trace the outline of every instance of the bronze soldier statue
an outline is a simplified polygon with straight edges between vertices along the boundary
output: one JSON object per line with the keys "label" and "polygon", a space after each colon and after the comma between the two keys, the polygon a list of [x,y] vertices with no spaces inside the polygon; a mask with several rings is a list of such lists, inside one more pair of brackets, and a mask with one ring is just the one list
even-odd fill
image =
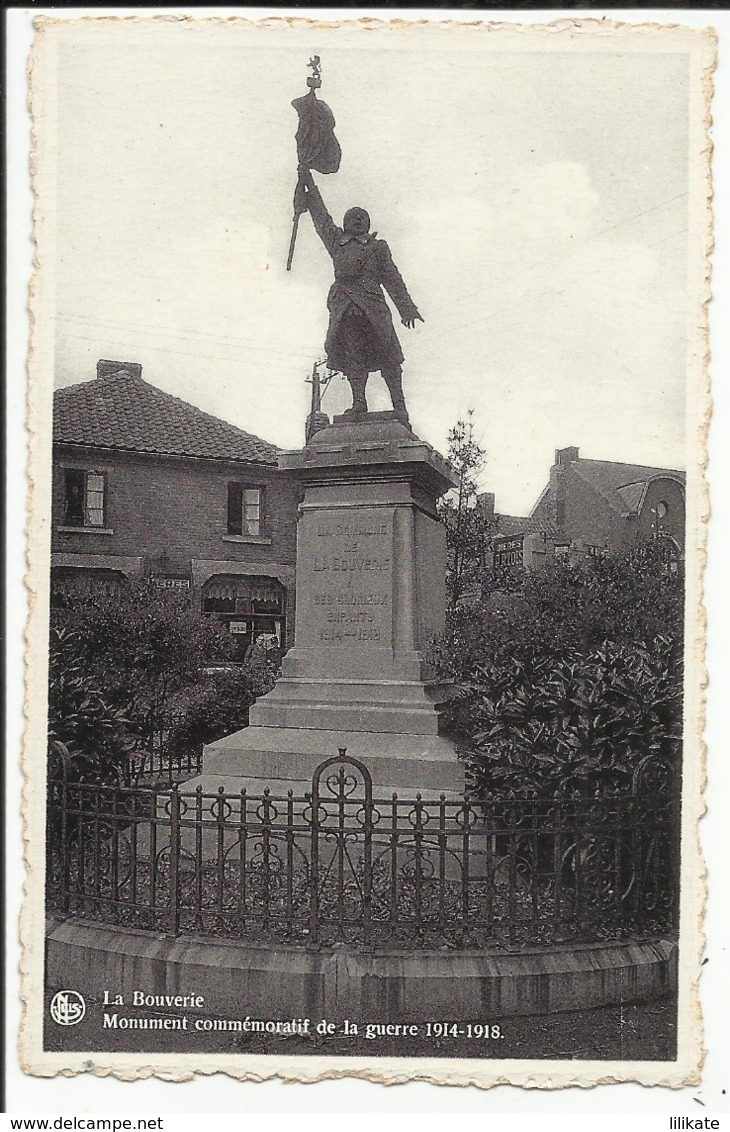
{"label": "bronze soldier statue", "polygon": [[295,201],[295,211],[309,211],[316,230],[333,261],[335,279],[328,296],[329,324],[325,345],[328,365],[346,376],[352,389],[353,403],[350,413],[367,413],[366,386],[370,372],[379,370],[389,389],[394,411],[408,425],[409,420],[402,388],[402,365],[404,357],[382,289],[386,289],[397,309],[405,326],[412,329],[417,321],[424,321],[413,301],[393,260],[387,243],[370,230],[370,217],[364,209],[355,207],[346,212],[341,228],[334,223],[307,166],[299,166],[300,180]]}

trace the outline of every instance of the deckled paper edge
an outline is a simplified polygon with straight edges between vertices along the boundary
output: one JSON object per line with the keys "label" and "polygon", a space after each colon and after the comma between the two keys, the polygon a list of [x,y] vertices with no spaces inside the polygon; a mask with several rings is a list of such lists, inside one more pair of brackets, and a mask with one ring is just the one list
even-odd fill
{"label": "deckled paper edge", "polygon": [[[708,316],[712,249],[711,107],[718,38],[714,28],[696,29],[679,24],[635,23],[563,16],[547,24],[520,24],[498,21],[372,19],[323,21],[273,15],[256,21],[241,17],[201,17],[175,13],[155,16],[86,16],[75,19],[37,15],[33,22],[37,32],[27,70],[32,123],[30,163],[33,187],[33,234],[35,250],[28,302],[31,329],[28,359],[27,425],[29,434],[26,576],[29,610],[25,634],[25,675],[22,820],[26,873],[20,922],[22,1010],[18,1046],[22,1071],[40,1077],[75,1076],[87,1072],[128,1081],[154,1077],[168,1081],[184,1081],[221,1072],[240,1081],[278,1080],[303,1083],[355,1077],[391,1086],[412,1081],[487,1088],[505,1084],[526,1088],[551,1089],[631,1082],[676,1089],[700,1082],[704,1055],[699,985],[707,891],[706,870],[701,853],[699,821],[705,812],[706,746],[704,739],[706,671],[705,648],[707,618],[702,596],[709,513],[709,492],[706,478],[707,441],[712,410],[710,389]],[[37,524],[32,521],[43,473],[39,471],[39,426],[52,378],[43,372],[43,331],[38,313],[42,288],[43,221],[39,196],[39,93],[32,83],[46,31],[56,25],[111,22],[148,23],[152,21],[182,24],[242,24],[252,31],[288,25],[295,31],[307,28],[381,31],[423,29],[487,35],[505,31],[524,35],[682,33],[707,54],[701,72],[704,139],[702,181],[705,188],[702,272],[697,347],[702,363],[696,375],[700,411],[687,424],[699,424],[695,527],[687,526],[694,538],[694,610],[686,609],[687,627],[694,639],[693,680],[684,689],[696,697],[694,744],[699,761],[691,795],[683,791],[683,838],[691,837],[694,853],[690,868],[686,853],[683,874],[698,885],[695,919],[680,933],[680,946],[692,953],[680,960],[680,967],[695,968],[687,989],[692,1029],[686,1040],[691,1049],[689,1066],[666,1062],[484,1061],[417,1058],[280,1057],[276,1055],[102,1054],[53,1054],[42,1050],[43,982],[42,927],[33,916],[33,853],[43,862],[31,836],[34,807],[45,810],[45,783],[35,781],[32,752],[34,704],[46,706],[47,694],[46,649],[39,652],[48,623],[37,624],[47,608],[50,505]]]}

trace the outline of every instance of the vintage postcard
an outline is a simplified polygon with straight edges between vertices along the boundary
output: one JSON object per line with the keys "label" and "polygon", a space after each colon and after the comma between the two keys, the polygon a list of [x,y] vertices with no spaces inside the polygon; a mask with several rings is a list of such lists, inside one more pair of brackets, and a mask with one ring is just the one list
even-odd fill
{"label": "vintage postcard", "polygon": [[677,1087],[699,1080],[703,1035],[697,995],[705,886],[696,825],[702,812],[704,643],[702,577],[708,505],[703,471],[710,407],[706,332],[711,240],[710,112],[716,45],[713,30],[573,18],[539,26],[487,22],[266,18],[38,17],[30,67],[37,264],[31,287],[29,589],[24,806],[28,876],[23,922],[22,1066],[31,1075],[94,1073],[186,1079],[197,1073],[310,1081],[329,1076],[549,1087],[628,1081]]}

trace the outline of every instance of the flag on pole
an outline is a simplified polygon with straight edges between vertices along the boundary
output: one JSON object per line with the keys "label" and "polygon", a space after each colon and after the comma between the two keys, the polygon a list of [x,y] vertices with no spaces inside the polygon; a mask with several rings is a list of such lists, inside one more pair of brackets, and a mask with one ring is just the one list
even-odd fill
{"label": "flag on pole", "polygon": [[313,88],[307,94],[294,100],[292,105],[299,116],[299,125],[296,135],[298,163],[325,175],[338,171],[341,158],[341,148],[334,134],[335,118],[329,106],[317,98]]}
{"label": "flag on pole", "polygon": [[[297,151],[300,170],[304,168],[326,174],[337,172],[341,158],[341,148],[334,134],[335,118],[329,106],[317,98],[316,91],[321,85],[320,57],[315,55],[308,63],[314,73],[307,78],[308,94],[292,101],[292,105],[300,118],[296,136]],[[292,232],[286,270],[291,270],[300,214],[307,207],[303,202],[303,182],[300,174],[294,194],[294,211]]]}

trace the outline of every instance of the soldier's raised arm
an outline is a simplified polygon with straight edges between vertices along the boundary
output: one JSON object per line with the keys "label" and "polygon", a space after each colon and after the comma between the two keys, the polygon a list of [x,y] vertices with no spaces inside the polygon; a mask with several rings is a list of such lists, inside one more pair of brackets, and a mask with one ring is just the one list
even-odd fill
{"label": "soldier's raised arm", "polygon": [[307,208],[310,213],[315,229],[331,256],[343,235],[343,229],[335,224],[324,203],[309,169],[302,169],[299,174],[306,189],[305,199]]}

